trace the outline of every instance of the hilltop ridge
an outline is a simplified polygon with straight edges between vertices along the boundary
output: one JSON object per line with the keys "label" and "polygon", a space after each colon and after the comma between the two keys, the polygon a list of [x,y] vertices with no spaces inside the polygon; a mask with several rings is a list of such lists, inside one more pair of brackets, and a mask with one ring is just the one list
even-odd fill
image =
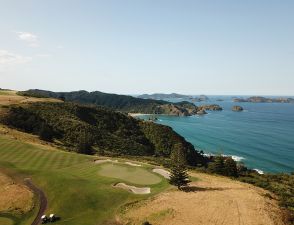
{"label": "hilltop ridge", "polygon": [[92,92],[88,92],[84,90],[68,92],[55,92],[43,90],[35,89],[31,89],[26,91],[18,92],[19,95],[34,97],[49,98],[55,98],[63,100],[67,102],[72,102],[86,104],[90,104],[98,106],[103,106],[117,111],[129,113],[159,114],[163,114],[179,116],[187,116],[196,115],[198,111],[202,111],[202,108],[197,106],[193,103],[188,101],[184,101],[173,103],[166,101],[162,100],[148,99],[138,98],[131,96],[105,93],[97,91]]}

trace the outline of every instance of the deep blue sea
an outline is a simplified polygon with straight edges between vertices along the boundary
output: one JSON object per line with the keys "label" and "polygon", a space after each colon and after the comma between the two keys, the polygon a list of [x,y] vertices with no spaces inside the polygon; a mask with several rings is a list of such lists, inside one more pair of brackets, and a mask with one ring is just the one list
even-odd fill
{"label": "deep blue sea", "polygon": [[[266,172],[294,172],[294,104],[286,103],[235,103],[231,101],[231,97],[222,97],[223,101],[217,101],[211,100],[208,102],[195,103],[196,105],[217,103],[222,106],[224,110],[217,112],[208,112],[208,114],[203,116],[180,117],[172,116],[158,116],[158,123],[170,126],[195,146],[195,148],[203,150],[206,153],[231,155],[245,163],[247,167],[260,170]],[[233,105],[241,105],[245,110],[242,112],[234,112],[230,110]],[[149,116],[142,116],[141,117],[146,118]]]}

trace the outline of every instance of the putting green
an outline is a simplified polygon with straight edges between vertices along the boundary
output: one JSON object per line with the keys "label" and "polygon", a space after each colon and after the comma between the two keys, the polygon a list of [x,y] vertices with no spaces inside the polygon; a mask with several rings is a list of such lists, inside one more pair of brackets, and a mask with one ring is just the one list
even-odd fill
{"label": "putting green", "polygon": [[159,183],[163,180],[160,177],[150,172],[145,168],[141,168],[130,166],[111,163],[103,163],[105,164],[101,164],[98,173],[103,176],[108,177],[120,179],[134,184],[145,185],[150,185]]}

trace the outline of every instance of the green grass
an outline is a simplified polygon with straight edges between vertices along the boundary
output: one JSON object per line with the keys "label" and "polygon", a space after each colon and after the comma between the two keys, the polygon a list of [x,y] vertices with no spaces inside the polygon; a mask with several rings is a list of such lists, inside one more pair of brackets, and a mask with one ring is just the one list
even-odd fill
{"label": "green grass", "polygon": [[4,90],[0,90],[0,95],[15,95],[15,93],[11,91]]}
{"label": "green grass", "polygon": [[99,174],[103,176],[115,178],[120,179],[124,181],[126,181],[130,183],[142,185],[148,185],[160,183],[163,180],[160,177],[148,171],[144,168],[127,166],[125,165],[120,165],[112,163],[102,163],[100,167]]}
{"label": "green grass", "polygon": [[[94,157],[55,150],[50,150],[21,142],[16,140],[0,137],[0,168],[11,171],[21,178],[31,177],[34,183],[44,191],[48,200],[48,205],[47,214],[54,213],[61,217],[61,220],[55,223],[65,225],[94,225],[105,224],[105,221],[112,220],[123,205],[146,198],[160,192],[168,186],[168,182],[156,175],[151,173],[149,167],[137,168],[121,164],[115,165],[114,169],[109,169],[110,164],[97,164],[93,163]],[[135,195],[124,190],[117,189],[111,187],[112,184],[121,181],[138,185],[148,184],[151,188],[152,194],[143,196],[141,195]],[[15,224],[31,224],[38,207],[35,207],[35,211],[21,218],[9,217],[14,220]],[[115,176],[115,173],[119,173],[123,171],[123,175]],[[0,219],[4,221],[4,216]]]}
{"label": "green grass", "polygon": [[13,221],[10,219],[2,217],[0,217],[0,225],[13,225]]}

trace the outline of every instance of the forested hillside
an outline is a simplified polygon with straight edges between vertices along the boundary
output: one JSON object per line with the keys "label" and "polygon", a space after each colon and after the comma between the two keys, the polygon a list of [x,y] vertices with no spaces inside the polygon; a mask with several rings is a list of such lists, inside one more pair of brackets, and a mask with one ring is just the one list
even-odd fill
{"label": "forested hillside", "polygon": [[118,111],[133,113],[161,114],[182,115],[187,116],[192,114],[196,114],[198,108],[193,103],[187,102],[171,103],[166,101],[149,99],[136,98],[131,96],[125,95],[110,94],[97,91],[93,92],[82,91],[66,92],[54,92],[35,89],[22,92],[18,92],[18,94],[26,96],[41,97],[48,97],[57,98],[61,99],[65,101],[73,102],[85,104],[91,104],[100,106],[104,106]]}
{"label": "forested hillside", "polygon": [[2,123],[14,128],[27,132],[39,135],[41,139],[58,143],[69,149],[80,153],[91,154],[97,152],[102,154],[125,155],[160,156],[169,157],[176,146],[181,146],[189,164],[193,165],[204,162],[204,158],[197,152],[191,144],[185,141],[183,137],[174,132],[171,128],[153,123],[140,121],[124,114],[100,107],[80,105],[73,103],[34,103],[23,105],[9,106],[1,119]]}

